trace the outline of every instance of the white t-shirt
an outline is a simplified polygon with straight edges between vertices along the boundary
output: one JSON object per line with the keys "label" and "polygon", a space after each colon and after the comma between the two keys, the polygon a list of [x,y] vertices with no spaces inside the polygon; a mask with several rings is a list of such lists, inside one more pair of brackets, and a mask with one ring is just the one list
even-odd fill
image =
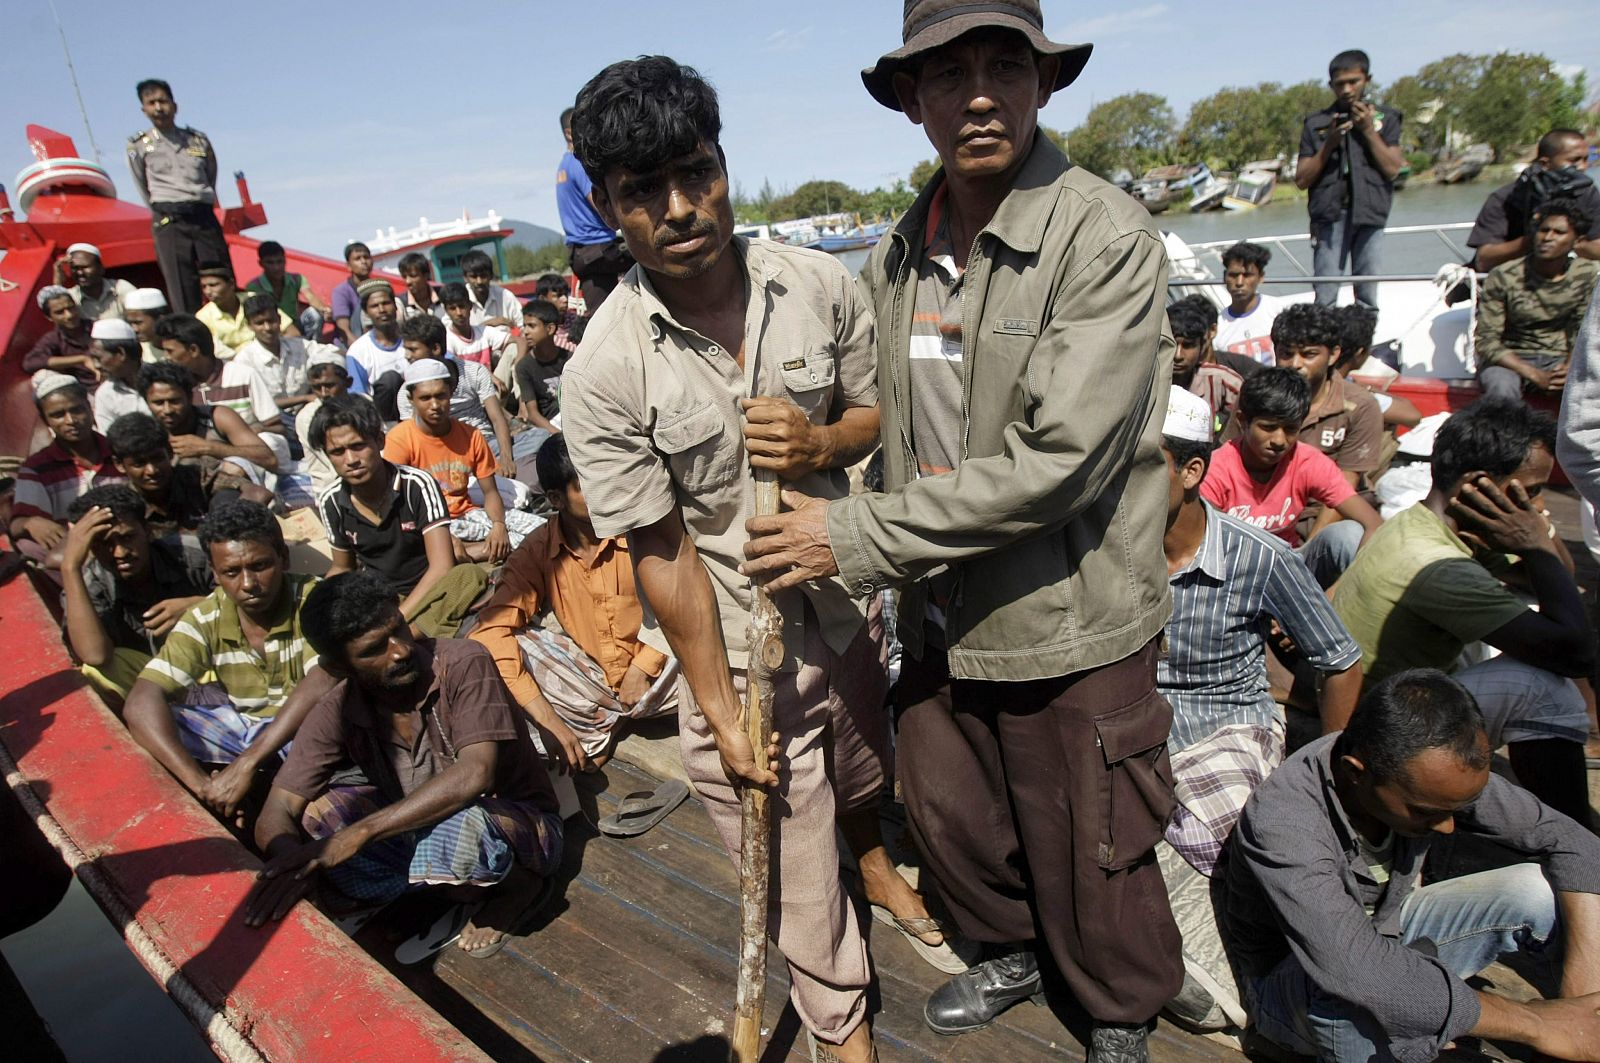
{"label": "white t-shirt", "polygon": [[375,333],[369,330],[358,338],[348,349],[348,356],[353,359],[366,371],[369,380],[373,385],[387,372],[394,371],[403,375],[407,362],[403,343],[398,341],[392,349],[384,347],[376,340]]}
{"label": "white t-shirt", "polygon": [[[498,397],[490,372],[476,362],[458,362],[459,377],[451,398],[450,409],[451,417],[477,429],[488,439],[493,437],[493,427],[486,414],[485,404],[489,399]],[[407,388],[402,387],[398,393],[397,406],[402,422],[413,417],[413,408]]]}
{"label": "white t-shirt", "polygon": [[463,363],[472,362],[489,369],[497,367],[505,350],[512,345],[511,333],[503,327],[472,324],[472,338],[460,336],[453,327],[447,324],[446,331],[447,342],[446,349],[451,358]]}
{"label": "white t-shirt", "polygon": [[1218,331],[1214,341],[1214,348],[1246,355],[1265,365],[1276,364],[1270,335],[1273,322],[1285,303],[1283,298],[1258,293],[1258,303],[1252,311],[1244,315],[1234,317],[1230,307],[1223,307],[1219,314]]}
{"label": "white t-shirt", "polygon": [[329,349],[328,345],[295,337],[283,336],[280,340],[279,353],[275,356],[254,339],[243,345],[234,356],[233,361],[254,367],[265,377],[277,396],[283,397],[307,394],[307,366],[310,355],[324,349]]}
{"label": "white t-shirt", "polygon": [[106,433],[111,423],[121,416],[131,413],[149,413],[148,407],[138,390],[108,376],[99,384],[93,393],[92,399],[96,430],[102,434]]}
{"label": "white t-shirt", "polygon": [[502,286],[491,283],[484,304],[479,304],[470,284],[466,287],[473,306],[470,320],[473,325],[481,325],[487,318],[502,317],[509,319],[515,327],[520,329],[523,324],[523,311],[521,302],[515,296]]}

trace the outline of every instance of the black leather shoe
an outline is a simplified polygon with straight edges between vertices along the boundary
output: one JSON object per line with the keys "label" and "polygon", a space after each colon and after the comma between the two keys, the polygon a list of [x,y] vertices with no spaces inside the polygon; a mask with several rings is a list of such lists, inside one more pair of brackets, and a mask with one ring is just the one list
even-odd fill
{"label": "black leather shoe", "polygon": [[1023,1000],[1032,998],[1037,1005],[1044,1002],[1038,965],[1030,951],[1016,951],[992,958],[965,972],[954,977],[930,996],[924,1008],[924,1021],[936,1034],[953,1035],[984,1028],[1008,1008]]}
{"label": "black leather shoe", "polygon": [[1100,1024],[1094,1027],[1091,1034],[1091,1042],[1085,1063],[1149,1063],[1148,1044],[1148,1025],[1129,1026]]}

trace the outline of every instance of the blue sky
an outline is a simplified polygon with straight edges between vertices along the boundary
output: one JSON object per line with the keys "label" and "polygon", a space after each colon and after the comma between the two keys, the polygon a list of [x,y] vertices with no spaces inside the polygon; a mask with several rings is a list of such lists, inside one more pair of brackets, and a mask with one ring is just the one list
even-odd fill
{"label": "blue sky", "polygon": [[[562,148],[556,118],[588,76],[615,59],[659,51],[699,67],[722,93],[725,147],[735,180],[752,191],[768,178],[776,188],[825,177],[868,188],[904,175],[931,152],[920,130],[867,97],[857,72],[899,43],[901,5],[891,0],[605,2],[297,2],[257,5],[175,3],[75,5],[57,0],[100,153],[126,198],[133,198],[123,156],[125,139],[143,126],[131,86],[142,76],[162,76],[173,83],[182,122],[206,131],[217,145],[223,174],[242,168],[272,221],[254,234],[326,254],[376,229],[489,211],[555,227],[552,174]],[[1368,49],[1380,84],[1452,52],[1542,51],[1560,63],[1589,70],[1591,88],[1600,88],[1600,23],[1591,0],[1547,0],[1517,4],[1479,0],[1352,0],[1341,5],[1132,1],[1109,13],[1084,16],[1089,4],[1043,0],[1053,39],[1093,42],[1097,49],[1080,81],[1050,103],[1041,120],[1064,130],[1078,123],[1093,102],[1138,89],[1166,95],[1178,111],[1223,85],[1322,78],[1327,58],[1345,46]],[[0,52],[0,181],[30,163],[22,128],[31,121],[69,133],[86,156],[90,150],[47,0],[7,0],[7,47]],[[224,180],[223,201],[236,202],[230,181]]]}

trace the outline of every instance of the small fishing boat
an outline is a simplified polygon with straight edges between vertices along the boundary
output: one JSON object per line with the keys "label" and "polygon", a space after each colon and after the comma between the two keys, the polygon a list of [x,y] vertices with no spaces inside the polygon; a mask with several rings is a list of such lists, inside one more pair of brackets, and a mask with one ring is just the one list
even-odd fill
{"label": "small fishing boat", "polygon": [[1277,176],[1274,172],[1263,170],[1248,170],[1241,173],[1228,190],[1222,201],[1222,206],[1229,211],[1250,210],[1270,201],[1276,186]]}
{"label": "small fishing boat", "polygon": [[1190,211],[1197,213],[1221,208],[1224,200],[1232,186],[1232,181],[1226,176],[1212,175],[1209,180],[1195,188],[1189,207]]}
{"label": "small fishing boat", "polygon": [[1435,177],[1440,183],[1449,184],[1463,183],[1475,179],[1493,159],[1492,149],[1485,145],[1477,144],[1470,146],[1458,156],[1442,160],[1435,165]]}

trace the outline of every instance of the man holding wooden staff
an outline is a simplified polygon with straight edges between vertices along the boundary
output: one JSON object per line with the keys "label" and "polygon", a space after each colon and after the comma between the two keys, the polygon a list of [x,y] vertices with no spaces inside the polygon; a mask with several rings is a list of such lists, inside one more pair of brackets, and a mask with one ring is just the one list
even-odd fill
{"label": "man holding wooden staff", "polygon": [[1089,1060],[1128,1063],[1147,1059],[1147,1024],[1182,985],[1180,943],[1153,850],[1174,803],[1166,744],[1172,713],[1154,685],[1159,636],[1171,610],[1162,544],[1169,480],[1159,445],[1174,352],[1163,311],[1167,264],[1160,238],[1136,202],[1073,164],[1037,129],[1038,110],[1083,69],[1091,47],[1049,41],[1037,0],[907,0],[902,46],[862,75],[872,98],[923,126],[943,165],[895,229],[879,243],[861,278],[875,307],[887,493],[817,501],[784,492],[793,512],[751,522],[748,572],[775,590],[835,577],[864,597],[890,585],[903,586],[899,621],[905,656],[898,688],[900,777],[915,836],[961,931],[988,946],[988,960],[935,991],[924,1010],[929,1026],[950,1035],[985,1026],[1007,1007],[1041,992],[1041,960],[1050,959],[1094,1024]]}
{"label": "man holding wooden staff", "polygon": [[[573,121],[575,154],[593,179],[595,207],[620,230],[637,263],[608,297],[563,376],[563,427],[598,536],[628,535],[647,618],[641,637],[681,662],[680,729],[685,767],[731,855],[740,852],[740,789],[751,785],[773,787],[769,930],[790,966],[793,1005],[825,1058],[864,1063],[874,1058],[864,996],[870,974],[866,945],[841,882],[835,839],[836,815],[857,853],[869,898],[909,920],[928,913],[885,857],[873,817],[885,779],[887,729],[881,633],[837,579],[818,580],[774,596],[782,615],[782,661],[774,674],[772,769],[759,768],[740,721],[752,588],[739,571],[758,470],[770,472],[810,495],[837,500],[849,494],[845,470],[878,444],[872,320],[845,268],[825,254],[735,238],[716,96],[696,72],[662,56],[608,66],[578,93]],[[864,820],[873,837],[858,848]]]}

